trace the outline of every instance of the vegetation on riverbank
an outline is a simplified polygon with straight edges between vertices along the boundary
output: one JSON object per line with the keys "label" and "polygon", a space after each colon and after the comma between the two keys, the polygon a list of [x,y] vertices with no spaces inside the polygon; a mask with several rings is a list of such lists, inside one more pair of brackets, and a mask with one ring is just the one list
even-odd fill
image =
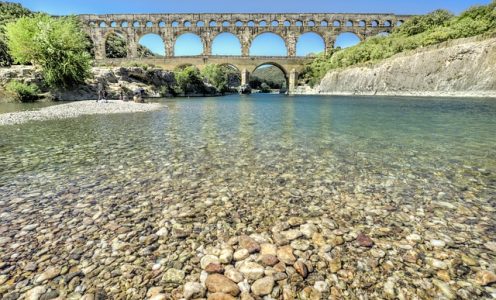
{"label": "vegetation on riverbank", "polygon": [[22,102],[28,102],[36,100],[39,98],[38,95],[40,92],[39,87],[34,84],[29,84],[21,82],[16,80],[13,80],[7,83],[5,88],[8,93],[16,100]]}
{"label": "vegetation on riverbank", "polygon": [[23,17],[12,23],[8,23],[5,28],[10,53],[16,63],[27,64],[31,63],[40,67],[43,74],[44,81],[50,88],[68,88],[84,82],[90,76],[91,58],[90,53],[87,52],[88,44],[86,36],[80,29],[79,23],[75,17],[62,17],[56,18],[43,14],[38,14],[32,17]]}
{"label": "vegetation on riverbank", "polygon": [[319,55],[307,66],[302,78],[312,86],[319,83],[326,73],[334,69],[347,67],[367,62],[383,60],[403,51],[411,50],[455,39],[469,37],[484,34],[491,34],[496,33],[496,0],[489,5],[472,7],[459,16],[455,16],[444,10],[439,10],[426,15],[414,17],[395,29],[389,36],[376,36],[368,39],[356,46],[344,49],[336,49],[330,53]]}
{"label": "vegetation on riverbank", "polygon": [[32,12],[19,4],[16,3],[0,2],[0,67],[4,67],[9,66],[14,62],[8,50],[7,40],[5,34],[5,25],[18,19],[22,17],[28,16],[32,16]]}

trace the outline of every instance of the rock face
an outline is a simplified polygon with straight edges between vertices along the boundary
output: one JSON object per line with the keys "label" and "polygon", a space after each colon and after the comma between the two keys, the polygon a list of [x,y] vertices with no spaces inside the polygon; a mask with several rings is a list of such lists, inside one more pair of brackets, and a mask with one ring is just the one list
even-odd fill
{"label": "rock face", "polygon": [[331,94],[340,95],[384,95],[439,96],[469,96],[496,97],[496,38],[481,40],[473,38],[452,41],[406,53],[402,53],[376,64],[368,66],[351,67],[346,69],[329,72],[323,79],[319,87],[313,90],[307,90],[301,89],[301,93]]}
{"label": "rock face", "polygon": [[[109,95],[109,99],[119,99],[121,88],[128,99],[132,100],[133,91],[137,89],[143,89],[146,96],[152,97],[167,96],[171,96],[170,92],[175,82],[174,74],[171,72],[152,68],[146,69],[139,67],[131,67],[127,68],[123,67],[117,68],[95,67],[92,70],[93,78],[86,81],[86,83],[68,91],[62,91],[54,92],[51,97],[58,100],[90,100],[98,98],[98,82],[103,83]],[[9,68],[0,68],[0,87],[12,80],[17,80],[28,83],[34,83],[42,87],[42,77],[40,71],[31,66],[13,66]]]}

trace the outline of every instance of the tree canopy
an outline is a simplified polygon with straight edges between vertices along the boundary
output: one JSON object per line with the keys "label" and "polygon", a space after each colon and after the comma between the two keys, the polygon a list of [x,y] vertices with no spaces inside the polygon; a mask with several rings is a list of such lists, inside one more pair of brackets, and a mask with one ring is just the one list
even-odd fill
{"label": "tree canopy", "polygon": [[8,52],[8,48],[5,35],[5,25],[18,19],[25,16],[30,16],[34,13],[17,3],[0,2],[0,66],[8,66],[12,64],[13,60]]}
{"label": "tree canopy", "polygon": [[48,86],[66,88],[81,83],[90,76],[91,57],[88,51],[88,41],[86,36],[80,29],[80,25],[76,17],[63,17],[55,18],[42,14],[38,14],[32,17],[23,17],[12,23],[8,23],[5,27],[9,50],[15,62],[23,64],[30,63],[41,67],[44,79]]}

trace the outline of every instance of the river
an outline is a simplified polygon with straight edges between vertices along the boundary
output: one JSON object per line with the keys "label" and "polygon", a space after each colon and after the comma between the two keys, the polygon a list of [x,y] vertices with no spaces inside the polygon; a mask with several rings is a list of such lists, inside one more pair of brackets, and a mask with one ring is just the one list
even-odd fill
{"label": "river", "polygon": [[[33,279],[50,267],[57,268],[54,280],[75,272],[82,272],[74,285],[61,281],[56,289],[59,294],[83,294],[103,285],[106,295],[116,298],[132,288],[137,300],[143,298],[151,287],[161,285],[165,294],[172,295],[184,281],[201,281],[200,258],[207,254],[218,256],[220,252],[211,248],[238,250],[229,240],[243,234],[250,235],[259,243],[290,244],[297,259],[307,262],[310,275],[296,278],[295,268],[286,270],[286,280],[295,293],[320,281],[336,288],[321,292],[355,298],[365,295],[383,297],[391,293],[385,282],[394,282],[393,295],[448,296],[452,293],[470,299],[490,295],[494,288],[470,281],[481,270],[494,268],[496,216],[496,100],[470,99],[259,95],[204,98],[154,100],[166,104],[160,111],[130,114],[94,115],[0,127],[0,256],[0,269],[12,285],[27,278],[26,287],[9,286],[4,295],[18,294],[34,286]],[[0,112],[22,110],[30,107],[0,104]],[[372,249],[358,238],[361,234],[375,243]],[[34,261],[36,266],[26,271],[25,266]],[[296,239],[288,232],[296,228]]]}

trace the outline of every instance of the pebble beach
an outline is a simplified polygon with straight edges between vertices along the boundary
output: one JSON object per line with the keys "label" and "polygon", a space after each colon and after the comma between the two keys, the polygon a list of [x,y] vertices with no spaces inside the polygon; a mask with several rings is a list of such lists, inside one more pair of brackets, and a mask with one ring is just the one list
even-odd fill
{"label": "pebble beach", "polygon": [[101,114],[129,113],[138,112],[144,112],[157,110],[163,107],[162,105],[155,103],[146,103],[146,104],[113,100],[96,102],[95,100],[88,100],[86,101],[80,101],[46,107],[38,110],[4,113],[0,114],[0,125],[7,125],[20,124],[32,121],[38,121],[58,119],[73,118],[84,115]]}

